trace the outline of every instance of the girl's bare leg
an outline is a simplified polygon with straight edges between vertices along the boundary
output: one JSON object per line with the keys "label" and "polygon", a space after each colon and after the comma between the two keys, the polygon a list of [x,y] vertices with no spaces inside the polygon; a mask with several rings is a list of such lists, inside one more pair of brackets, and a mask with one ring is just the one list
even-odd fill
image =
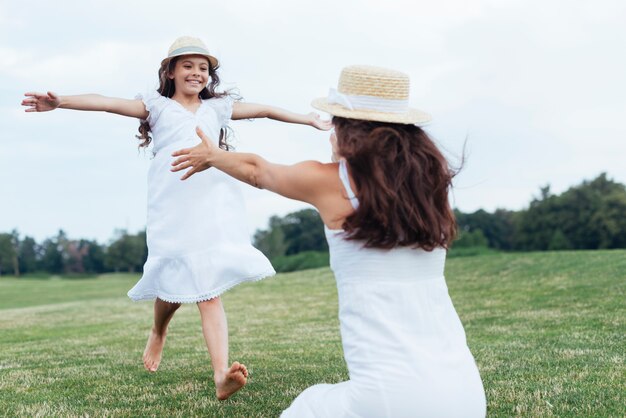
{"label": "girl's bare leg", "polygon": [[180,303],[172,303],[166,302],[157,298],[154,304],[154,324],[150,333],[143,356],[144,367],[151,372],[155,372],[159,366],[167,332],[168,325],[176,310],[180,307]]}
{"label": "girl's bare leg", "polygon": [[214,379],[216,387],[216,394],[218,399],[225,400],[246,384],[248,373],[246,366],[235,361],[229,368],[228,363],[228,335],[227,322],[221,299],[218,297],[213,299],[197,303],[201,315],[202,327],[203,333],[210,356],[212,365],[214,372]]}

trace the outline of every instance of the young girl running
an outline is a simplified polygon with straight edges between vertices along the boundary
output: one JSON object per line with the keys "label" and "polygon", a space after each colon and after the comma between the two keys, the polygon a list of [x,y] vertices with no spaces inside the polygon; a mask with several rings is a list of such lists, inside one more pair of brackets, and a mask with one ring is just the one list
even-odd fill
{"label": "young girl running", "polygon": [[53,93],[26,93],[22,105],[27,106],[26,112],[43,112],[59,108],[108,112],[141,119],[139,131],[142,147],[152,143],[154,156],[148,174],[147,240],[149,252],[142,278],[127,294],[133,300],[154,299],[154,321],[143,356],[144,367],[153,373],[159,367],[169,322],[181,303],[197,303],[200,312],[203,332],[212,363],[217,398],[225,399],[245,385],[248,373],[245,366],[236,361],[228,368],[228,336],[226,316],[219,295],[239,283],[262,279],[275,273],[269,261],[251,245],[244,221],[245,213],[242,194],[237,182],[218,170],[210,170],[187,182],[181,182],[178,176],[170,172],[170,155],[172,151],[200,143],[194,129],[198,126],[218,140],[219,146],[226,149],[225,128],[230,120],[268,117],[279,121],[309,125],[324,130],[330,129],[330,121],[320,121],[318,114],[302,115],[263,105],[234,102],[228,94],[215,91],[220,81],[217,73],[218,61],[198,38],[181,37],[173,43],[159,70],[159,89],[138,96],[133,100],[106,97],[93,94],[70,96],[60,96]]}

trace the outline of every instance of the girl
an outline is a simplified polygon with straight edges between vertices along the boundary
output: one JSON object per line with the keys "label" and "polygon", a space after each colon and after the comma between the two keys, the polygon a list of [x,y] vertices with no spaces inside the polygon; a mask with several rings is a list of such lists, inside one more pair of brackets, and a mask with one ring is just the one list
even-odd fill
{"label": "girl", "polygon": [[354,66],[343,69],[338,91],[332,90],[328,97],[313,102],[314,107],[332,114],[336,135],[331,135],[336,162],[326,164],[310,161],[288,166],[272,164],[253,154],[226,153],[219,149],[198,129],[203,142],[195,147],[176,152],[173,171],[190,168],[182,178],[187,178],[209,167],[214,167],[242,181],[316,206],[324,223],[339,294],[339,315],[344,355],[350,375],[349,381],[333,385],[321,384],[308,388],[283,412],[282,417],[484,417],[486,412],[485,396],[479,372],[467,346],[464,330],[450,299],[443,274],[447,249],[454,238],[456,229],[454,216],[448,201],[448,193],[453,173],[443,156],[425,132],[417,124],[427,123],[428,115],[408,107],[409,78],[402,73],[374,67]]}
{"label": "girl", "polygon": [[275,273],[269,261],[251,245],[245,222],[245,214],[241,191],[235,181],[217,170],[212,170],[184,184],[168,170],[172,150],[200,143],[194,131],[197,125],[219,140],[218,145],[227,149],[224,132],[229,119],[269,118],[286,122],[304,124],[327,130],[331,122],[320,120],[317,114],[300,115],[273,107],[235,102],[226,94],[216,92],[220,81],[217,72],[218,62],[198,38],[181,37],[173,43],[159,70],[159,89],[138,96],[133,100],[105,97],[98,95],[59,96],[53,93],[26,93],[23,105],[28,107],[25,112],[42,112],[60,108],[109,112],[140,119],[141,147],[152,142],[154,155],[148,175],[147,241],[149,252],[141,280],[127,293],[132,300],[154,299],[154,322],[143,356],[144,367],[153,373],[159,367],[169,322],[181,303],[196,303],[200,311],[203,333],[211,359],[217,396],[221,400],[229,397],[246,383],[248,373],[245,366],[236,361],[228,368],[228,341],[227,322],[220,297],[221,293],[242,282],[259,280]]}

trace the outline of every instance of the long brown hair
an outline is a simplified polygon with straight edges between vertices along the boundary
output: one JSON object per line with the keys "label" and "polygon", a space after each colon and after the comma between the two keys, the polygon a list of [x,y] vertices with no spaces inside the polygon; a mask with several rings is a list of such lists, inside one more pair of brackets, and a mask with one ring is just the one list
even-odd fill
{"label": "long brown hair", "polygon": [[368,121],[334,117],[333,122],[336,131],[338,152],[346,160],[355,184],[359,206],[345,221],[342,227],[347,233],[347,238],[364,241],[366,247],[389,249],[399,246],[415,246],[430,251],[438,247],[448,248],[456,235],[456,221],[448,199],[448,194],[455,172],[429,136],[419,126]]}
{"label": "long brown hair", "polygon": [[[174,58],[164,60],[161,65],[158,71],[159,83],[158,93],[165,97],[170,98],[175,94],[175,82],[167,76],[174,70],[176,63],[180,57],[172,57]],[[199,96],[202,100],[213,98],[220,98],[229,94],[225,92],[216,92],[216,88],[219,86],[220,80],[217,71],[220,65],[213,66],[209,60],[209,73],[210,81],[208,85],[200,91]],[[142,120],[138,129],[140,135],[136,135],[137,139],[142,140],[138,147],[147,147],[150,143],[152,139],[150,134],[151,130],[148,121]],[[227,129],[221,128],[219,138],[219,147],[226,150],[231,148],[227,142]]]}

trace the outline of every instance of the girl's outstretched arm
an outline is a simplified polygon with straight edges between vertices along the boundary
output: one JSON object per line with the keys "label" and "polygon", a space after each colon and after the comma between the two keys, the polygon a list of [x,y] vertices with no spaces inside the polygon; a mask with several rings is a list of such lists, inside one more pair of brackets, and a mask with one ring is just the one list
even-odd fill
{"label": "girl's outstretched arm", "polygon": [[95,94],[89,94],[70,96],[61,96],[51,92],[44,93],[32,92],[25,93],[26,98],[22,101],[22,105],[27,107],[26,112],[42,112],[49,111],[60,108],[89,111],[102,111],[142,119],[147,119],[148,113],[142,101],[108,97]]}
{"label": "girl's outstretched arm", "polygon": [[307,114],[299,114],[276,107],[258,104],[235,102],[233,105],[232,120],[259,118],[268,118],[284,122],[300,124],[312,126],[321,130],[328,130],[332,127],[331,120],[322,120],[318,114],[314,112]]}

